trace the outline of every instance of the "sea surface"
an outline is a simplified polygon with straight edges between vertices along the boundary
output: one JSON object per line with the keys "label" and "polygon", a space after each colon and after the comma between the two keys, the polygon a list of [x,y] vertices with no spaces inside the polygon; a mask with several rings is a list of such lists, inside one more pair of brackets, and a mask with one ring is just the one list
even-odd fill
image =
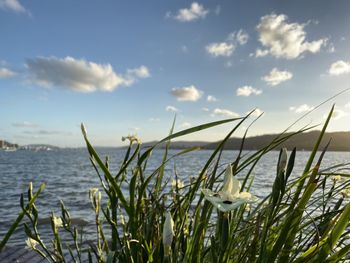
{"label": "sea surface", "polygon": [[[98,177],[90,162],[87,150],[83,149],[64,149],[38,152],[22,150],[11,152],[0,151],[0,241],[21,210],[20,205],[20,193],[26,193],[29,183],[33,182],[35,192],[42,182],[47,185],[37,202],[40,218],[45,219],[53,212],[56,216],[60,216],[60,200],[63,200],[73,219],[83,219],[89,223],[84,231],[92,236],[94,217],[88,193],[90,188],[97,188],[101,189]],[[176,158],[169,162],[166,168],[166,179],[172,180],[175,176],[175,170],[179,178],[186,183],[190,182],[190,177],[197,177],[212,152],[211,150],[195,151]],[[274,151],[265,155],[254,169],[255,180],[251,192],[261,198],[269,194],[275,175],[279,151]],[[125,153],[124,149],[104,148],[97,149],[101,155],[110,157],[111,168],[112,173],[116,173]],[[346,163],[350,161],[350,152],[327,152],[321,168],[341,163]],[[302,151],[297,153],[295,166],[292,177],[300,176],[310,152]],[[148,174],[161,163],[164,150],[154,150],[148,165]],[[233,161],[237,155],[237,151],[224,151],[221,160],[221,170],[225,169],[226,164]],[[10,245],[24,245],[23,229],[20,227],[9,241]],[[49,224],[42,228],[44,238],[50,228]],[[169,155],[171,156],[179,152],[178,150],[170,150]],[[242,173],[239,178],[243,177]]]}

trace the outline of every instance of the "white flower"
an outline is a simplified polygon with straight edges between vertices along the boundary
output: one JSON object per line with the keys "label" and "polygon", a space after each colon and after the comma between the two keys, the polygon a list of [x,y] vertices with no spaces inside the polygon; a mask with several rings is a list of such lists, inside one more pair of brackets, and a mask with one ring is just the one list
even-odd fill
{"label": "white flower", "polygon": [[174,229],[173,231],[174,226],[174,222],[171,216],[171,213],[169,212],[167,212],[166,217],[163,228],[163,243],[164,247],[169,247],[171,246],[174,235]]}
{"label": "white flower", "polygon": [[182,188],[184,187],[184,183],[179,179],[175,180],[174,178],[172,181],[172,185],[171,183],[173,189],[177,188],[176,187],[176,184],[178,188]]}
{"label": "white flower", "polygon": [[331,178],[334,183],[338,182],[336,181],[341,181],[342,179],[343,178],[339,175],[335,175],[337,176],[332,176]]}
{"label": "white flower", "polygon": [[28,238],[25,242],[26,242],[26,247],[24,248],[31,250],[35,249],[36,247],[39,243],[35,240],[29,237]]}
{"label": "white flower", "polygon": [[341,194],[343,195],[343,198],[350,198],[350,188],[344,188],[346,189],[341,190]]}
{"label": "white flower", "polygon": [[123,141],[128,140],[130,141],[130,143],[136,142],[137,144],[141,144],[141,140],[135,135],[130,135],[126,136],[124,136],[120,139]]}
{"label": "white flower", "polygon": [[100,190],[97,188],[90,188],[89,190],[90,198],[96,195],[96,193]]}
{"label": "white flower", "polygon": [[62,227],[63,225],[62,219],[59,217],[53,216],[53,222],[56,227]]}
{"label": "white flower", "polygon": [[239,192],[241,187],[239,182],[236,177],[233,176],[232,172],[232,168],[230,164],[229,164],[226,169],[224,181],[222,190],[217,193],[214,192],[209,189],[202,189],[202,192],[207,200],[211,202],[216,208],[223,212],[227,212],[236,208],[244,204],[257,202],[259,199],[248,192]]}

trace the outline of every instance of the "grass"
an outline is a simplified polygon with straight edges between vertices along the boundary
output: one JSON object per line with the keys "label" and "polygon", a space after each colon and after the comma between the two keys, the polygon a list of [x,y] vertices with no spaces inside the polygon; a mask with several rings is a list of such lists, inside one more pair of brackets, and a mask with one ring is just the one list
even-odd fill
{"label": "grass", "polygon": [[[226,262],[257,262],[261,263],[280,262],[344,262],[349,259],[350,244],[348,240],[349,235],[350,205],[346,200],[349,182],[332,180],[332,176],[339,174],[344,178],[350,177],[346,170],[346,164],[341,164],[330,167],[322,167],[322,160],[328,149],[318,149],[333,112],[334,106],[330,112],[302,173],[296,177],[291,176],[297,156],[296,148],[291,151],[287,160],[285,151],[281,150],[279,159],[276,163],[276,176],[269,195],[250,204],[234,195],[226,197],[229,192],[220,191],[224,174],[221,163],[221,157],[224,144],[249,116],[209,123],[175,133],[171,130],[170,135],[144,150],[136,137],[127,137],[130,143],[118,172],[112,172],[109,168],[109,159],[100,157],[89,141],[85,127],[81,127],[92,165],[101,181],[101,191],[105,192],[108,200],[103,203],[98,189],[90,189],[90,198],[95,216],[96,240],[87,244],[80,240],[80,233],[72,223],[68,212],[63,203],[61,207],[62,213],[59,218],[54,215],[51,216],[52,244],[44,244],[37,229],[39,215],[34,202],[44,185],[34,195],[30,186],[28,193],[28,203],[24,204],[23,194],[21,200],[22,212],[0,244],[1,251],[24,216],[28,217],[30,223],[24,225],[27,236],[36,242],[31,247],[50,262],[66,262],[69,258],[77,262]],[[187,149],[169,157],[170,140],[226,123],[233,123],[232,129],[218,145],[195,178],[188,185],[181,185],[179,181],[175,181],[174,188],[170,190],[170,183],[165,177],[165,166],[170,160],[197,150],[198,148]],[[244,173],[244,178],[240,185],[240,192],[248,192],[254,183],[253,171],[264,155],[276,148],[281,148],[281,144],[291,137],[311,128],[305,128],[291,134],[282,133],[265,147],[248,156],[243,155],[244,137],[237,157],[230,163],[233,176]],[[162,143],[166,143],[162,160],[156,169],[149,172],[147,165],[153,150]],[[223,212],[213,206],[216,201],[229,206],[235,202],[241,202],[238,206]],[[68,232],[71,240],[68,244],[61,242],[60,231]],[[217,194],[209,198],[202,193],[201,189],[210,189]],[[230,189],[231,185],[230,177],[226,177],[223,189]],[[317,151],[322,152],[316,160]],[[129,192],[122,191],[126,186]],[[239,184],[234,180],[235,187]]]}

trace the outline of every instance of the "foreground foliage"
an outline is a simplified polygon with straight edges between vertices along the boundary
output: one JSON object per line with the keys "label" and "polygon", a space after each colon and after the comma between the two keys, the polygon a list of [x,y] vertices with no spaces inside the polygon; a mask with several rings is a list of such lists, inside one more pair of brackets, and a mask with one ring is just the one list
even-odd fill
{"label": "foreground foliage", "polygon": [[[170,135],[148,149],[141,149],[141,144],[137,138],[130,136],[126,138],[130,143],[118,173],[110,171],[108,159],[102,159],[91,144],[84,126],[82,128],[91,162],[96,171],[101,183],[101,189],[108,198],[107,202],[101,202],[101,192],[97,189],[90,189],[90,197],[95,215],[96,233],[96,240],[86,243],[79,241],[79,230],[72,224],[68,212],[62,202],[62,215],[58,217],[51,215],[51,225],[53,236],[52,245],[44,244],[37,229],[39,215],[34,202],[44,186],[34,195],[30,186],[28,193],[28,204],[25,206],[23,195],[21,199],[22,212],[0,245],[0,251],[24,216],[29,218],[30,224],[24,224],[29,246],[51,262],[64,262],[68,260],[67,255],[76,262],[255,262],[263,263],[278,262],[345,262],[350,249],[348,224],[350,219],[350,204],[345,200],[350,194],[349,181],[338,179],[350,177],[346,172],[347,164],[341,164],[326,168],[322,167],[322,161],[327,149],[318,149],[333,112],[332,108],[302,173],[291,177],[297,155],[296,148],[291,151],[288,158],[285,150],[281,150],[279,160],[276,160],[276,176],[269,195],[258,199],[248,193],[254,183],[253,169],[267,152],[280,147],[285,141],[294,135],[310,129],[302,129],[292,134],[281,134],[265,147],[250,155],[243,155],[244,137],[238,156],[227,166],[225,182],[221,184],[226,167],[220,161],[224,144],[249,116],[210,123],[175,133],[171,131]],[[165,175],[165,166],[170,160],[198,149],[194,148],[185,150],[169,157],[170,140],[188,134],[230,122],[236,123],[230,132],[218,145],[200,171],[191,182],[185,185],[178,180],[176,171],[172,190],[169,180]],[[166,144],[162,161],[157,168],[150,172],[147,168],[147,163],[154,149],[162,143]],[[71,235],[71,244],[62,244],[58,228],[62,228]],[[243,178],[239,184],[236,177]],[[126,186],[129,192],[122,191]],[[315,154],[321,152],[316,160]]]}

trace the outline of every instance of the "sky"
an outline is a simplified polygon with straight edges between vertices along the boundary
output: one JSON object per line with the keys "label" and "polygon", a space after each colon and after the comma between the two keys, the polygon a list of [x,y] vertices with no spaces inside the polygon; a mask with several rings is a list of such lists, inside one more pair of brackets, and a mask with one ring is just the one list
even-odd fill
{"label": "sky", "polygon": [[[176,131],[213,121],[243,116],[255,108],[254,113],[233,136],[241,136],[249,125],[258,115],[263,114],[248,131],[250,136],[281,132],[296,120],[322,102],[341,91],[350,87],[350,2],[345,0],[246,1],[155,1],[96,1],[76,0],[44,1],[0,0],[0,138],[22,145],[42,143],[66,147],[79,147],[84,145],[79,123],[85,122],[89,137],[94,145],[107,146],[120,146],[126,144],[120,139],[128,134],[137,135],[143,142],[157,140],[167,136],[176,114]],[[328,131],[350,131],[350,92],[346,92],[309,114],[291,128],[295,130],[307,124],[314,125],[324,122],[333,102],[337,105]],[[216,141],[224,138],[235,122],[182,138],[186,140]]]}

